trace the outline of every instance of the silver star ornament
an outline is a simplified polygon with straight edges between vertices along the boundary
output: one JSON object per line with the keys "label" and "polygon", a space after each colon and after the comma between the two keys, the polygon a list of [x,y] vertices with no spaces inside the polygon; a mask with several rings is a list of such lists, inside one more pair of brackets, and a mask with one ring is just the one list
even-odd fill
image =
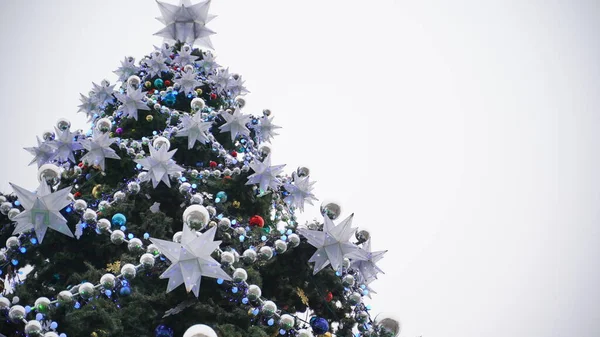
{"label": "silver star ornament", "polygon": [[216,33],[206,27],[206,24],[214,18],[214,15],[209,15],[208,12],[211,1],[207,0],[193,5],[188,1],[182,1],[178,6],[163,2],[157,1],[162,16],[157,18],[165,27],[153,35],[161,36],[168,41],[179,41],[192,45],[197,45],[209,48],[214,49],[210,40],[210,36]]}
{"label": "silver star ornament", "polygon": [[285,165],[286,164],[280,165],[271,166],[271,157],[269,154],[262,163],[256,159],[249,164],[250,168],[255,172],[249,176],[246,185],[259,184],[260,190],[266,192],[268,188],[275,190],[283,183],[277,176],[281,174]]}
{"label": "silver star ornament", "polygon": [[151,180],[155,189],[162,180],[169,188],[171,186],[169,176],[177,172],[182,172],[184,169],[178,165],[171,159],[177,150],[168,151],[167,146],[163,145],[158,150],[151,146],[149,147],[150,151],[150,156],[142,159],[136,159],[135,162],[143,166],[143,168],[149,173],[145,176],[144,181]]}

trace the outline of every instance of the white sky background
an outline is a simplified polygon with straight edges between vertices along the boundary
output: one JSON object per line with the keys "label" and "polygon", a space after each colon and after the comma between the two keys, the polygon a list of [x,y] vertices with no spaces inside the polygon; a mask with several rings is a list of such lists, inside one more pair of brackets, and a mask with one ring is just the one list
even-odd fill
{"label": "white sky background", "polygon": [[[246,112],[257,114],[264,108],[272,109],[275,123],[283,127],[273,146],[273,164],[287,163],[287,173],[302,165],[310,167],[318,198],[339,200],[346,216],[354,211],[356,224],[371,231],[375,250],[390,249],[380,266],[387,272],[372,286],[379,292],[371,302],[375,312],[395,312],[403,324],[402,337],[600,336],[599,211],[599,97],[600,53],[598,41],[600,7],[593,1],[554,2],[546,1],[344,1],[220,0],[213,3],[211,12],[219,16],[208,25],[218,33],[213,38],[219,63],[242,75],[249,90]],[[76,113],[79,95],[106,77],[114,83],[114,71],[126,54],[140,59],[162,41],[152,34],[160,29],[159,11],[154,1],[28,1],[4,0],[0,5],[2,121],[0,131],[2,154],[0,189],[9,193],[8,181],[32,188],[36,186],[36,165],[27,167],[32,156],[21,148],[36,145],[35,136],[52,127],[60,116],[71,120],[75,128],[86,128],[84,115]],[[318,216],[318,204],[307,212],[307,218]]]}

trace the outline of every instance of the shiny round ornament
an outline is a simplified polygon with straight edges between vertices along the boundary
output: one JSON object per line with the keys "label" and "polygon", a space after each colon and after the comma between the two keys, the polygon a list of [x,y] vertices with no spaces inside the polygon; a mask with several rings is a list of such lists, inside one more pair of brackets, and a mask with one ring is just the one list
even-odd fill
{"label": "shiny round ornament", "polygon": [[360,294],[358,292],[354,292],[348,296],[348,301],[350,304],[351,305],[356,305],[360,303],[362,298]]}
{"label": "shiny round ornament", "polygon": [[304,329],[299,329],[297,333],[297,337],[314,337],[314,336],[310,330]]}
{"label": "shiny round ornament", "polygon": [[259,253],[258,254],[260,259],[263,260],[268,260],[272,258],[273,256],[273,251],[271,247],[267,246],[264,246],[259,249]]}
{"label": "shiny round ornament", "polygon": [[242,97],[239,96],[235,98],[235,103],[239,108],[243,108],[246,104],[246,100]]}
{"label": "shiny round ornament", "polygon": [[252,226],[260,227],[260,228],[264,227],[264,223],[265,224],[264,220],[261,216],[257,215],[253,215],[249,220],[249,225]]}
{"label": "shiny round ornament", "polygon": [[347,274],[349,275],[345,275],[342,279],[342,285],[344,285],[346,287],[350,287],[354,285],[355,281],[355,280],[354,276]]}
{"label": "shiny round ornament", "polygon": [[51,301],[46,297],[41,297],[37,299],[36,300],[34,304],[36,311],[40,313],[46,313],[49,311],[50,303]]}
{"label": "shiny round ornament", "polygon": [[201,110],[205,107],[205,103],[203,99],[199,98],[194,98],[193,100],[192,98],[191,104],[190,102],[192,112],[197,112]]}
{"label": "shiny round ornament", "polygon": [[260,298],[260,297],[262,294],[262,292],[259,286],[255,285],[250,285],[247,290],[247,296],[249,300],[255,301]]}
{"label": "shiny round ornament", "polygon": [[139,193],[141,188],[139,183],[134,181],[128,183],[127,188],[130,193],[135,194]]}
{"label": "shiny round ornament", "polygon": [[272,114],[271,110],[267,109],[264,109],[263,111],[263,115],[266,116],[270,116]]}
{"label": "shiny round ornament", "polygon": [[78,212],[82,212],[86,210],[87,208],[87,203],[86,201],[82,199],[77,199],[73,204],[73,209]]}
{"label": "shiny round ornament", "polygon": [[172,241],[177,243],[181,243],[182,238],[183,234],[183,232],[181,231],[179,231],[175,233],[172,238]]}
{"label": "shiny round ornament", "polygon": [[309,168],[305,167],[300,167],[297,169],[297,173],[298,177],[304,177],[309,176],[310,172]]}
{"label": "shiny round ornament", "polygon": [[139,88],[141,84],[141,78],[135,75],[131,75],[127,80],[127,84],[132,88],[137,89]]}
{"label": "shiny round ornament", "polygon": [[295,320],[294,317],[288,314],[283,314],[280,319],[279,324],[283,329],[288,330],[289,330],[293,328],[295,324]]}
{"label": "shiny round ornament", "polygon": [[100,278],[100,284],[106,289],[113,289],[115,286],[116,282],[116,278],[113,274],[107,273]]}
{"label": "shiny round ornament", "polygon": [[218,191],[215,197],[215,202],[218,203],[223,203],[227,201],[227,196],[226,192],[222,191]]}
{"label": "shiny round ornament", "polygon": [[57,122],[56,126],[59,130],[64,131],[68,130],[71,126],[71,122],[68,120],[64,118],[60,118]]}
{"label": "shiny round ornament", "polygon": [[42,135],[42,139],[45,141],[51,141],[55,139],[55,135],[54,132],[50,131],[44,131],[44,133]]}
{"label": "shiny round ornament", "polygon": [[272,316],[276,313],[277,309],[277,307],[275,303],[271,301],[265,301],[262,306],[261,309],[261,313],[266,316],[268,317]]}
{"label": "shiny round ornament", "polygon": [[141,264],[146,268],[151,268],[154,266],[155,260],[153,255],[149,253],[144,253],[140,258],[140,264]]}
{"label": "shiny round ornament", "polygon": [[232,252],[223,252],[221,255],[221,263],[225,265],[229,265],[235,262],[235,257]]}
{"label": "shiny round ornament", "polygon": [[113,215],[112,220],[112,224],[119,227],[123,226],[127,223],[127,219],[125,215],[121,213],[117,213]]}
{"label": "shiny round ornament", "polygon": [[154,148],[158,150],[159,149],[164,146],[166,146],[167,151],[170,147],[170,141],[166,138],[162,136],[160,136],[155,139],[154,140],[152,144]]}
{"label": "shiny round ornament", "polygon": [[154,255],[158,255],[160,254],[160,250],[157,248],[159,247],[153,244],[151,244],[147,246],[146,251],[146,252],[151,254]]}
{"label": "shiny round ornament", "polygon": [[380,336],[387,337],[395,337],[399,335],[401,331],[401,324],[399,320],[392,314],[386,313],[380,313],[375,319],[374,323],[378,330],[379,330]]}
{"label": "shiny round ornament", "polygon": [[184,195],[186,195],[190,192],[191,188],[191,184],[187,182],[183,182],[179,187],[179,192]]}
{"label": "shiny round ornament", "polygon": [[63,304],[68,304],[72,302],[73,300],[73,295],[70,291],[66,290],[63,290],[57,295],[57,299],[58,303]]}
{"label": "shiny round ornament", "polygon": [[246,270],[242,268],[238,268],[234,270],[232,278],[233,278],[234,282],[238,282],[237,283],[246,281],[248,276]]}
{"label": "shiny round ornament", "polygon": [[38,181],[40,182],[45,181],[48,185],[53,186],[57,185],[60,181],[61,174],[59,167],[53,164],[43,164],[38,170]]}
{"label": "shiny round ornament", "polygon": [[193,229],[200,229],[206,226],[210,219],[209,212],[206,207],[198,204],[194,204],[187,207],[183,214],[183,222]]}
{"label": "shiny round ornament", "polygon": [[259,154],[263,157],[267,157],[272,151],[270,147],[268,145],[264,144],[260,146],[258,150]]}
{"label": "shiny round ornament", "polygon": [[124,242],[125,238],[125,233],[120,230],[114,230],[111,234],[110,239],[112,243],[117,244],[121,244]]}
{"label": "shiny round ornament", "polygon": [[186,330],[183,336],[184,337],[218,337],[217,333],[210,327],[206,325],[201,324],[197,324],[192,326]]}
{"label": "shiny round ornament", "polygon": [[25,324],[24,331],[27,337],[38,337],[42,336],[43,330],[42,331],[42,326],[40,322],[36,320],[30,320]]}
{"label": "shiny round ornament", "polygon": [[218,225],[220,230],[226,230],[230,228],[231,224],[231,220],[228,218],[222,218],[221,220],[220,218]]}
{"label": "shiny round ornament", "polygon": [[145,119],[146,119],[147,122],[152,122],[154,118],[153,115],[147,115]]}
{"label": "shiny round ornament", "polygon": [[348,258],[344,258],[342,262],[342,267],[345,268],[349,268],[351,263],[349,259]]}
{"label": "shiny round ornament", "polygon": [[10,209],[7,215],[7,216],[9,220],[13,220],[15,217],[21,213],[19,209],[15,208],[11,208],[13,209]]}
{"label": "shiny round ornament", "polygon": [[257,252],[252,249],[246,249],[242,255],[242,259],[247,263],[252,263],[256,261],[257,257]]}
{"label": "shiny round ornament", "polygon": [[234,233],[238,236],[242,235],[246,235],[246,229],[243,227],[237,227],[234,229]]}
{"label": "shiny round ornament", "polygon": [[112,126],[112,123],[110,119],[106,118],[102,118],[97,121],[95,126],[96,130],[100,131],[101,133],[105,133],[111,130]]}
{"label": "shiny round ornament", "polygon": [[26,315],[26,311],[24,307],[20,305],[13,305],[9,310],[9,311],[8,315],[10,320],[16,323],[17,322],[21,321],[25,316]]}
{"label": "shiny round ornament", "polygon": [[4,297],[0,297],[0,310],[8,310],[10,308],[11,304],[10,300],[8,298]]}
{"label": "shiny round ornament", "polygon": [[164,81],[162,79],[158,78],[154,81],[154,87],[160,89],[164,87]]}
{"label": "shiny round ornament", "polygon": [[125,193],[121,191],[118,191],[114,193],[114,199],[117,201],[124,201],[126,199],[126,195]]}
{"label": "shiny round ornament", "polygon": [[355,232],[355,236],[358,241],[358,244],[364,243],[370,239],[370,234],[367,230],[361,229],[360,229]]}
{"label": "shiny round ornament", "polygon": [[139,252],[143,250],[143,246],[142,241],[138,238],[133,238],[131,239],[130,239],[127,246],[128,246],[128,250],[131,252]]}
{"label": "shiny round ornament", "polygon": [[60,337],[56,332],[52,331],[49,331],[47,332],[42,336],[47,337]]}
{"label": "shiny round ornament", "polygon": [[274,246],[275,250],[278,254],[284,253],[287,249],[287,243],[282,240],[279,240],[279,239],[274,242]]}
{"label": "shiny round ornament", "polygon": [[189,73],[194,71],[194,66],[190,64],[186,65],[185,65],[183,69],[184,72]]}
{"label": "shiny round ornament", "polygon": [[96,211],[93,210],[88,208],[88,209],[85,210],[82,216],[83,220],[87,223],[95,223],[97,219],[97,216]]}
{"label": "shiny round ornament", "polygon": [[315,316],[310,319],[310,325],[314,333],[318,335],[325,334],[329,329],[329,325],[328,321],[324,318]]}
{"label": "shiny round ornament", "polygon": [[85,282],[79,286],[78,291],[81,297],[85,299],[88,299],[94,296],[94,290],[95,292],[94,286],[93,284],[89,282]]}
{"label": "shiny round ornament", "polygon": [[293,233],[293,234],[288,235],[288,238],[289,246],[293,247],[293,248],[298,246],[300,242],[300,238],[297,234]]}
{"label": "shiny round ornament", "polygon": [[320,209],[321,214],[333,220],[337,219],[341,213],[341,206],[338,204],[334,202],[328,201],[326,201],[321,204]]}
{"label": "shiny round ornament", "polygon": [[201,194],[197,193],[195,194],[193,194],[190,198],[190,203],[192,204],[196,204],[201,205],[204,201],[204,200]]}
{"label": "shiny round ornament", "polygon": [[136,274],[136,267],[132,264],[124,264],[121,269],[121,273],[125,279],[131,279],[135,278]]}
{"label": "shiny round ornament", "polygon": [[0,212],[5,215],[9,214],[8,213],[12,208],[12,204],[9,202],[5,202],[7,201],[3,202],[0,205]]}
{"label": "shiny round ornament", "polygon": [[6,241],[6,247],[10,249],[15,249],[19,247],[20,246],[20,242],[17,236],[10,236]]}

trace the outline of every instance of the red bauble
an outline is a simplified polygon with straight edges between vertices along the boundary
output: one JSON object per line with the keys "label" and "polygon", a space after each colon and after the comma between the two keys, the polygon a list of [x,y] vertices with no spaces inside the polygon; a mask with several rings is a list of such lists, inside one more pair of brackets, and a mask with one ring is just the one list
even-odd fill
{"label": "red bauble", "polygon": [[211,168],[215,168],[219,165],[214,161],[210,161],[209,164],[209,165]]}
{"label": "red bauble", "polygon": [[82,193],[78,191],[78,193],[77,191],[74,195],[75,198],[77,198],[81,197]]}
{"label": "red bauble", "polygon": [[231,156],[236,157],[237,157],[237,152],[236,151],[232,151],[231,154]]}
{"label": "red bauble", "polygon": [[169,86],[171,85],[171,81],[169,80],[165,80],[164,83],[164,85],[168,87]]}
{"label": "red bauble", "polygon": [[261,216],[257,215],[253,215],[249,220],[249,225],[252,226],[256,226],[261,228],[264,227],[264,220]]}
{"label": "red bauble", "polygon": [[330,292],[328,292],[325,297],[326,302],[331,302],[333,299],[333,294]]}
{"label": "red bauble", "polygon": [[215,93],[211,93],[210,95],[210,99],[214,99],[213,100],[217,98],[217,95]]}

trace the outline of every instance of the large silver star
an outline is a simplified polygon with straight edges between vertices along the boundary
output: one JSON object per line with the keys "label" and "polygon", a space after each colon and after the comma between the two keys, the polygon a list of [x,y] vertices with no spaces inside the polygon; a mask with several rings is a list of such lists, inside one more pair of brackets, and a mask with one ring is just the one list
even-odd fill
{"label": "large silver star", "polygon": [[146,96],[142,93],[141,88],[135,89],[129,87],[126,94],[115,92],[114,94],[117,98],[122,104],[118,107],[117,111],[122,112],[125,116],[129,118],[134,118],[137,122],[138,118],[138,110],[150,110],[149,106],[142,99]]}
{"label": "large silver star", "polygon": [[76,162],[73,152],[84,148],[79,142],[75,140],[77,133],[72,132],[68,129],[63,131],[55,127],[56,137],[53,141],[49,142],[49,145],[54,148],[56,152],[53,159],[58,159],[58,161],[65,162],[69,160],[74,163]]}
{"label": "large silver star", "polygon": [[36,192],[32,192],[11,183],[13,189],[25,211],[16,216],[13,220],[18,223],[12,234],[18,234],[33,229],[39,242],[42,243],[47,229],[50,228],[63,234],[73,238],[73,234],[67,225],[67,221],[59,211],[71,203],[68,197],[72,187],[65,188],[56,192],[52,193],[48,185],[43,181]]}
{"label": "large silver star", "polygon": [[222,270],[220,264],[210,256],[219,246],[222,241],[213,241],[217,227],[213,227],[200,236],[188,226],[184,224],[183,233],[180,243],[158,239],[150,238],[151,242],[156,245],[162,254],[171,261],[171,265],[159,278],[169,278],[167,289],[167,293],[184,283],[187,291],[188,292],[192,291],[198,298],[200,286],[202,276],[227,280],[231,280],[230,276]]}
{"label": "large silver star", "polygon": [[344,257],[357,260],[364,260],[368,258],[367,253],[354,244],[348,241],[357,229],[351,227],[352,220],[354,215],[352,214],[336,226],[330,218],[325,215],[324,222],[323,231],[311,230],[302,227],[297,231],[308,240],[308,243],[318,249],[309,260],[309,262],[314,262],[314,270],[313,274],[315,274],[330,264],[335,271],[340,271],[342,267]]}
{"label": "large silver star", "polygon": [[150,152],[150,156],[142,159],[136,159],[135,162],[143,166],[148,172],[144,179],[147,180],[152,180],[154,189],[161,181],[170,187],[170,183],[169,176],[177,172],[182,172],[184,169],[178,165],[171,159],[177,150],[168,151],[167,146],[162,145],[157,151],[153,146],[149,146]]}
{"label": "large silver star", "polygon": [[278,188],[282,184],[281,180],[277,177],[282,171],[285,164],[281,165],[271,166],[271,157],[269,154],[262,163],[256,159],[249,164],[254,172],[252,175],[248,176],[248,181],[245,185],[259,184],[259,188],[263,191],[266,192],[269,187],[274,190]]}
{"label": "large silver star", "polygon": [[206,122],[203,120],[200,112],[198,112],[193,116],[184,115],[182,119],[182,124],[183,128],[177,132],[176,137],[188,137],[188,149],[192,149],[194,146],[196,141],[203,143],[207,143],[209,140],[207,132],[212,126],[212,122]]}
{"label": "large silver star", "polygon": [[300,177],[295,180],[294,183],[285,183],[284,187],[289,194],[283,200],[289,205],[298,208],[302,213],[304,210],[304,203],[307,202],[312,205],[312,201],[317,199],[312,192],[315,182],[310,182],[308,176],[304,177]]}
{"label": "large silver star", "polygon": [[47,142],[42,142],[39,137],[35,137],[37,138],[38,147],[34,147],[24,148],[25,150],[35,156],[29,164],[37,163],[38,167],[42,165],[51,161],[55,154],[55,149]]}
{"label": "large silver star", "polygon": [[92,165],[99,165],[102,171],[105,169],[105,159],[108,158],[117,159],[121,159],[112,148],[109,147],[117,140],[114,138],[109,138],[108,133],[102,133],[98,132],[94,133],[92,137],[84,139],[81,143],[84,148],[88,151],[81,159],[84,162],[89,163]]}
{"label": "large silver star", "polygon": [[206,24],[214,18],[214,15],[209,15],[208,12],[211,1],[207,0],[193,5],[188,1],[181,1],[179,6],[157,1],[162,17],[156,18],[166,26],[154,35],[163,37],[168,41],[178,41],[187,43],[193,46],[195,44],[209,48],[214,50],[209,36],[216,33],[206,27]]}
{"label": "large silver star", "polygon": [[367,257],[363,260],[353,260],[351,266],[356,269],[357,269],[360,274],[362,278],[364,283],[368,284],[377,279],[377,274],[384,272],[375,264],[380,260],[384,257],[382,256],[388,251],[383,251],[371,252],[371,241],[370,239],[363,243],[362,250],[366,253]]}
{"label": "large silver star", "polygon": [[238,107],[232,114],[226,112],[220,115],[227,121],[219,127],[221,133],[226,132],[230,132],[231,136],[231,140],[234,141],[237,136],[240,135],[248,136],[250,134],[250,130],[246,126],[247,123],[249,123],[252,117],[249,115],[243,115]]}

